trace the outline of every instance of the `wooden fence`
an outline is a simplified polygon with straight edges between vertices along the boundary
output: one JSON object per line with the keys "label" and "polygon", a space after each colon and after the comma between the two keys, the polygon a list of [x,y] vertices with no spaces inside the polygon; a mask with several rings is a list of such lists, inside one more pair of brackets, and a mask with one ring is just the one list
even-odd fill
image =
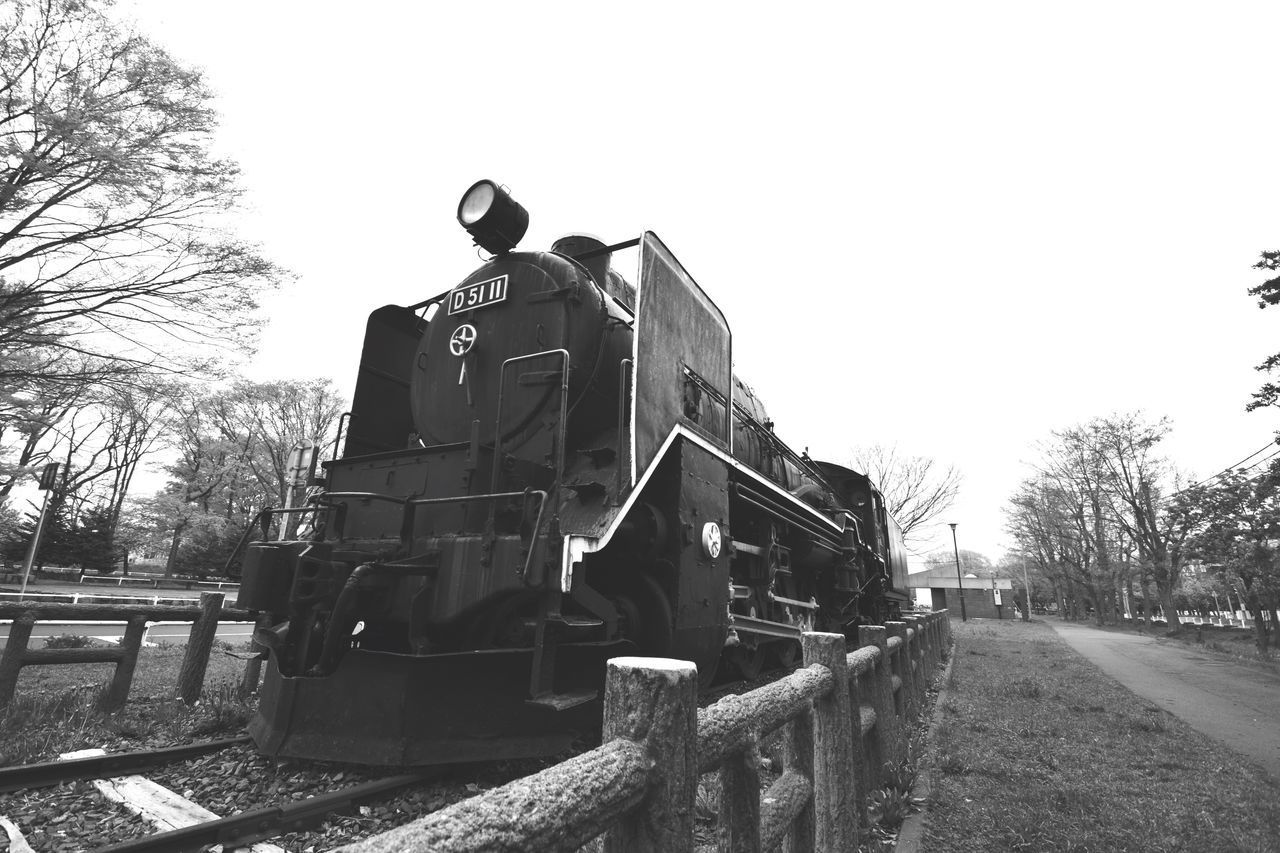
{"label": "wooden fence", "polygon": [[[220,621],[253,621],[248,611],[223,607],[223,593],[201,593],[199,606],[156,606],[14,602],[0,604],[0,619],[12,619],[8,638],[0,658],[0,708],[7,706],[13,699],[20,670],[23,666],[83,663],[115,663],[114,677],[99,703],[105,710],[115,710],[126,704],[147,622],[166,621],[192,622],[192,626],[175,692],[187,703],[194,702],[200,695],[217,626]],[[127,624],[122,640],[117,647],[98,648],[28,649],[32,630],[39,620],[123,621]]]}
{"label": "wooden fence", "polygon": [[[951,642],[947,611],[859,629],[859,648],[849,654],[841,634],[807,633],[802,638],[804,666],[784,678],[746,694],[726,697],[704,709],[697,708],[697,673],[693,663],[655,658],[614,658],[607,666],[603,744],[598,748],[405,825],[341,849],[347,851],[436,851],[443,853],[470,851],[576,851],[594,841],[606,853],[693,853],[695,800],[700,775],[719,769],[721,796],[716,850],[737,853],[770,850],[789,837],[789,851],[857,851],[859,824],[866,825],[867,797],[880,783],[885,765],[895,766],[906,758],[908,722],[920,713],[928,684]],[[757,746],[762,738],[784,728],[783,773],[761,794]]]}

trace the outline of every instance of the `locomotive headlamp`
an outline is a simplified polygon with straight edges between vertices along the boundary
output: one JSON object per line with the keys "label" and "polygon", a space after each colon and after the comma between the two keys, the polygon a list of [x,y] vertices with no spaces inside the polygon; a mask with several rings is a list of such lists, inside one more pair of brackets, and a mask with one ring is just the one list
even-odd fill
{"label": "locomotive headlamp", "polygon": [[458,221],[472,237],[476,245],[494,254],[502,254],[514,248],[527,230],[529,218],[527,211],[518,203],[513,200],[507,192],[490,180],[481,180],[468,189],[459,204],[457,215]]}

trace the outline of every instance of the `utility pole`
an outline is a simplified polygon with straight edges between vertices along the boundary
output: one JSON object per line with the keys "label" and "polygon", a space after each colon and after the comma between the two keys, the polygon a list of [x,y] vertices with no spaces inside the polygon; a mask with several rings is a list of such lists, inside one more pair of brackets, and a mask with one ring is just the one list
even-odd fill
{"label": "utility pole", "polygon": [[958,546],[956,536],[956,530],[958,523],[949,523],[953,536],[953,545],[958,584],[958,591],[961,607],[962,621],[967,622],[967,614],[964,599],[963,586],[963,582],[958,554]]}
{"label": "utility pole", "polygon": [[23,601],[28,584],[30,572],[34,563],[45,528],[50,501],[50,494],[54,487],[58,473],[59,463],[48,463],[42,471],[39,483],[39,489],[45,493],[40,514],[25,558],[23,570],[23,579],[19,599]]}

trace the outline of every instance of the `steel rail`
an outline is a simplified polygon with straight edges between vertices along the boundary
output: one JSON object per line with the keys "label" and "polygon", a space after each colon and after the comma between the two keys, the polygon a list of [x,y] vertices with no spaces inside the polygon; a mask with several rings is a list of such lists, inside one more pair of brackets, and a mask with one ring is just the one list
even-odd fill
{"label": "steel rail", "polygon": [[437,775],[442,769],[438,767],[419,773],[400,775],[358,785],[277,806],[265,807],[222,818],[97,848],[95,853],[173,853],[198,850],[209,845],[220,844],[227,848],[241,847],[286,833],[298,831],[322,822],[332,814],[349,809],[358,803],[425,780]]}
{"label": "steel rail", "polygon": [[191,758],[249,742],[249,735],[160,749],[118,753],[25,765],[0,769],[0,793],[45,787],[76,780],[108,777]]}

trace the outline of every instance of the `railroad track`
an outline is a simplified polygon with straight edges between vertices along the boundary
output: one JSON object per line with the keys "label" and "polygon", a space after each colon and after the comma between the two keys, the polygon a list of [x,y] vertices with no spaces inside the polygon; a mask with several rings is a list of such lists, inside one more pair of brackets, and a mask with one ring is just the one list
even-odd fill
{"label": "railroad track", "polygon": [[[171,789],[164,792],[176,800],[196,800],[227,815],[222,817],[191,801],[186,825],[152,827],[153,834],[124,838],[144,828],[135,817],[114,829],[84,829],[54,849],[89,849],[108,853],[197,850],[216,844],[231,849],[290,835],[289,848],[343,843],[393,827],[487,788],[536,771],[533,762],[496,762],[479,765],[441,766],[377,777],[377,769],[271,759],[258,755],[247,735],[166,748],[86,756],[0,769],[0,818],[14,806],[14,798],[34,798],[46,791],[40,812],[124,812],[107,800],[121,802],[116,791],[141,787],[127,782],[146,772]],[[702,691],[699,705],[706,705],[727,694],[744,692],[785,673],[774,669],[749,680],[729,680]],[[598,739],[599,732],[580,731],[574,750],[588,748]],[[351,827],[359,823],[359,833],[332,837],[334,825]],[[41,831],[39,818],[26,821],[23,832]],[[250,784],[233,798],[219,796],[246,782]],[[350,783],[337,790],[324,790],[340,779]],[[31,843],[41,850],[45,839],[31,838]],[[234,767],[230,772],[215,773],[219,765]],[[311,834],[302,844],[294,833]],[[161,787],[142,779],[141,786]],[[354,815],[354,819],[338,820],[340,815]],[[281,849],[261,845],[258,850]],[[189,781],[199,777],[204,784]]]}
{"label": "railroad track", "polygon": [[101,778],[129,773],[219,751],[235,745],[248,743],[251,739],[246,735],[237,737],[166,748],[90,756],[4,768],[0,768],[0,793],[41,788],[79,780]]}
{"label": "railroad track", "polygon": [[[172,773],[174,765],[199,759],[217,758],[217,754],[250,745],[248,735],[167,748],[85,756],[0,769],[0,794],[30,793],[53,787],[96,780],[93,788],[80,784],[74,792],[63,787],[59,802],[60,810],[75,809],[74,802],[116,798],[121,791],[144,798],[124,806],[143,815],[162,815],[161,831],[125,840],[77,838],[83,848],[112,853],[197,850],[219,844],[231,849],[314,828],[335,816],[351,813],[363,804],[379,802],[407,788],[436,781],[456,768],[440,766],[363,781],[334,790],[307,794],[299,800],[284,794],[277,804],[246,809],[222,818],[147,779],[131,774],[162,769]],[[189,825],[163,828],[186,819]],[[10,849],[20,849],[11,836]],[[5,809],[0,801],[0,817]]]}

